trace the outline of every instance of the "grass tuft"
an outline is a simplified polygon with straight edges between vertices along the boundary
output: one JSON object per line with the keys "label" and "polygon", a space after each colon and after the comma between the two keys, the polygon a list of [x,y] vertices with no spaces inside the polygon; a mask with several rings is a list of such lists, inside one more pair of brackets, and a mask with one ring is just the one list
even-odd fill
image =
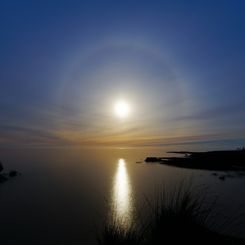
{"label": "grass tuft", "polygon": [[116,221],[112,221],[108,223],[107,223],[104,228],[102,232],[99,236],[97,240],[99,245],[138,245],[143,244],[142,241],[142,236],[140,236],[140,232],[134,227],[128,227],[126,230],[119,222],[119,225]]}
{"label": "grass tuft", "polygon": [[146,201],[146,206],[148,209],[149,221],[147,218],[143,221],[139,219],[134,221],[134,225],[125,230],[119,222],[113,221],[108,223],[99,237],[98,240],[99,245],[143,245],[174,244],[197,244],[202,245],[212,243],[227,245],[230,244],[245,244],[244,240],[222,234],[215,229],[216,224],[215,217],[212,210],[216,202],[207,202],[206,191],[194,189],[191,184],[182,183],[171,191],[164,189],[158,192],[152,203],[148,198]]}

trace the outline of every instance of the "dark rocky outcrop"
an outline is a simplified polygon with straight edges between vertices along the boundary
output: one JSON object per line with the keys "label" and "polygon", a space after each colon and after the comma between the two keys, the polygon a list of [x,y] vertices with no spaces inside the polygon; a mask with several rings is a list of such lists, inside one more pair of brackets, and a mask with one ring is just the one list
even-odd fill
{"label": "dark rocky outcrop", "polygon": [[15,170],[11,170],[8,175],[10,176],[8,177],[16,177],[18,174],[19,173]]}
{"label": "dark rocky outcrop", "polygon": [[161,162],[161,158],[157,157],[147,157],[145,160],[145,162]]}
{"label": "dark rocky outcrop", "polygon": [[4,170],[3,165],[0,161],[0,183],[2,183],[6,181],[10,178],[15,177],[19,175],[19,172],[15,170],[11,170],[11,171],[7,173],[2,171]]}
{"label": "dark rocky outcrop", "polygon": [[158,162],[162,164],[165,164],[179,167],[197,169],[203,169],[217,171],[215,170],[226,171],[245,171],[245,150],[244,149],[240,150],[220,151],[198,152],[179,151],[171,152],[168,153],[182,154],[185,156],[181,157],[148,157],[144,160],[147,162]]}

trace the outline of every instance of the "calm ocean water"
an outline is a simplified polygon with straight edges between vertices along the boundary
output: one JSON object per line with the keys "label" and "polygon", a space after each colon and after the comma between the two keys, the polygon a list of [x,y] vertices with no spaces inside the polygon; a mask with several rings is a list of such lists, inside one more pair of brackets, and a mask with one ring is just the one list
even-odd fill
{"label": "calm ocean water", "polygon": [[245,177],[227,178],[224,182],[209,171],[191,170],[156,164],[138,163],[143,161],[146,156],[164,156],[167,150],[176,150],[176,148],[157,148],[105,149],[86,148],[32,149],[22,149],[0,150],[0,157],[6,170],[16,169],[23,174],[0,185],[0,205],[1,215],[0,230],[1,244],[73,244],[96,244],[96,236],[103,225],[110,217],[116,220],[124,220],[123,225],[128,226],[132,222],[132,218],[137,212],[147,213],[145,206],[145,198],[154,201],[154,193],[164,186],[171,189],[184,179],[191,180],[194,186],[202,186],[207,188],[210,201],[217,197],[217,223],[223,224],[223,219],[227,221],[235,218],[242,224],[226,224],[227,232],[233,232],[237,235],[244,237],[245,219],[242,215],[245,211]]}

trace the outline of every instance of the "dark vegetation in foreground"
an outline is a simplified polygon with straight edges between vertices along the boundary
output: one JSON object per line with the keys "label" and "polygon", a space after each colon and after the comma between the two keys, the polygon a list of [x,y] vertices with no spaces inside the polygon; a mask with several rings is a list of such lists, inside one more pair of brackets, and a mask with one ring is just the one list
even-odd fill
{"label": "dark vegetation in foreground", "polygon": [[200,152],[178,151],[168,152],[171,153],[184,154],[184,157],[147,157],[144,162],[158,162],[162,164],[165,164],[179,167],[197,169],[215,170],[228,171],[245,171],[245,149],[241,147],[241,149],[225,151],[216,151]]}
{"label": "dark vegetation in foreground", "polygon": [[205,194],[194,191],[194,188],[190,186],[186,187],[180,186],[171,193],[167,193],[165,190],[160,192],[157,196],[156,202],[152,203],[148,200],[147,203],[149,218],[144,218],[144,221],[138,218],[131,227],[126,230],[116,222],[108,223],[98,238],[98,245],[142,245],[175,244],[221,244],[225,245],[232,244],[245,244],[245,240],[224,234],[223,235],[222,228],[219,228],[215,221],[215,215],[212,210],[215,204],[215,202],[207,204]]}

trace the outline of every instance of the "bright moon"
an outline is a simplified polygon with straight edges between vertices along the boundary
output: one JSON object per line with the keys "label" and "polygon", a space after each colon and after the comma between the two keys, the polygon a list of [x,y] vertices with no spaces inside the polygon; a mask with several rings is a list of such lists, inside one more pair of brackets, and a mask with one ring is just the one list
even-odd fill
{"label": "bright moon", "polygon": [[124,118],[128,116],[130,109],[128,104],[124,101],[120,101],[116,103],[114,108],[116,116],[121,117],[119,118]]}

